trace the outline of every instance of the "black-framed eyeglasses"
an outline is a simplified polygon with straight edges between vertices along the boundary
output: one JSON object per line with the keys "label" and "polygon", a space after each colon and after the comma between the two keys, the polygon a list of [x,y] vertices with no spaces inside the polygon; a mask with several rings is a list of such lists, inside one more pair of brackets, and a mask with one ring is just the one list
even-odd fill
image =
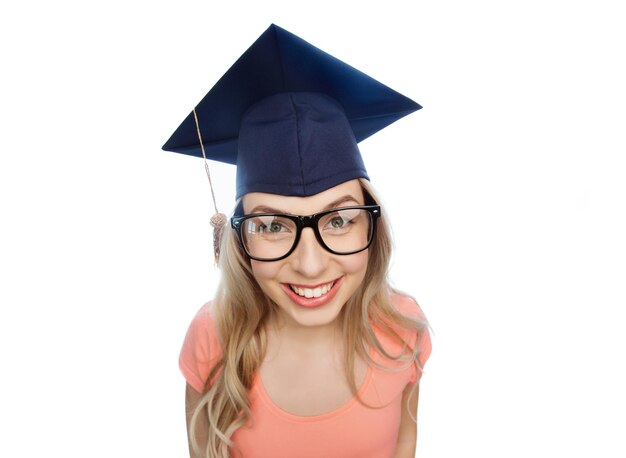
{"label": "black-framed eyeglasses", "polygon": [[295,249],[299,241],[303,229],[307,227],[312,228],[316,238],[322,247],[333,254],[342,255],[348,255],[360,252],[368,248],[371,244],[375,233],[376,221],[381,213],[380,205],[366,205],[337,208],[307,216],[303,216],[273,213],[263,213],[231,217],[231,226],[236,232],[241,245],[248,256],[252,259],[259,261],[277,261],[288,257]]}

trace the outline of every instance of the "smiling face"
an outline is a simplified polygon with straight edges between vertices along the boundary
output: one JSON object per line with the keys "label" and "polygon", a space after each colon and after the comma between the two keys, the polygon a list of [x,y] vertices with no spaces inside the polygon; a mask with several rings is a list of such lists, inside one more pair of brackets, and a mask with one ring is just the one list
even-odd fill
{"label": "smiling face", "polygon": [[[286,258],[278,261],[266,262],[251,260],[252,273],[264,293],[277,305],[281,321],[286,325],[304,327],[324,326],[334,323],[344,305],[357,289],[363,280],[368,265],[368,250],[349,255],[338,255],[330,253],[319,244],[311,228],[304,228],[296,249]],[[243,198],[244,214],[269,212],[299,215],[309,215],[333,208],[345,207],[364,204],[363,192],[358,180],[353,180],[341,184],[315,195],[307,197],[296,197],[262,193],[248,193]]]}

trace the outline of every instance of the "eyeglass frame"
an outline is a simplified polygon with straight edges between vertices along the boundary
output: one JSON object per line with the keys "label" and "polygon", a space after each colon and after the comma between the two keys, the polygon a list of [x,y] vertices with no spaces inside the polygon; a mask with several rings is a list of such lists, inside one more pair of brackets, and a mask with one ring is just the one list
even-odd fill
{"label": "eyeglass frame", "polygon": [[[358,253],[367,249],[373,241],[376,232],[377,220],[381,215],[381,209],[380,205],[361,205],[357,206],[341,207],[306,216],[277,213],[256,213],[230,217],[231,228],[236,232],[240,244],[246,255],[251,259],[263,262],[272,262],[284,259],[291,255],[296,248],[300,240],[303,229],[309,227],[312,229],[319,244],[327,251],[336,255],[349,255]],[[292,247],[288,251],[285,255],[274,258],[259,258],[251,255],[246,248],[241,231],[244,225],[242,223],[246,220],[255,217],[262,217],[265,216],[279,216],[290,220],[294,222],[296,226],[296,233]],[[353,209],[365,210],[370,214],[371,220],[370,232],[368,235],[368,242],[366,246],[360,249],[349,252],[336,252],[326,245],[319,231],[318,223],[320,219],[329,214],[342,210],[351,210]]]}

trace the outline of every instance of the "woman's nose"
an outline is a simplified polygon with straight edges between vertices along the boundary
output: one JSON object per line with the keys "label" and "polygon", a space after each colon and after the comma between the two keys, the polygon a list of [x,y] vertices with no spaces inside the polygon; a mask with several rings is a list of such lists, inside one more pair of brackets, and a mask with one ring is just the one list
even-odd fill
{"label": "woman's nose", "polygon": [[312,228],[303,228],[300,239],[296,248],[290,257],[293,269],[305,276],[312,278],[319,277],[322,272],[326,269],[328,261],[329,253],[321,246],[316,238]]}

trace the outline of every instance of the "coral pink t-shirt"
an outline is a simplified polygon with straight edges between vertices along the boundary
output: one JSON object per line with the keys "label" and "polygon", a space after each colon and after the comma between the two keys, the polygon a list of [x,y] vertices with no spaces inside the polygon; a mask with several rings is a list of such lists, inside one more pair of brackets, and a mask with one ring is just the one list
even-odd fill
{"label": "coral pink t-shirt", "polygon": [[[404,389],[410,383],[415,383],[421,376],[416,365],[389,361],[372,350],[373,358],[387,367],[396,367],[393,372],[370,366],[358,393],[368,405],[381,406],[375,409],[366,407],[354,398],[335,410],[321,415],[309,416],[299,416],[288,413],[274,404],[264,389],[262,381],[257,373],[249,394],[251,405],[252,425],[237,429],[232,438],[243,457],[294,458],[390,458],[395,451],[402,409],[407,407],[401,402]],[[211,367],[219,360],[221,354],[208,303],[201,308],[193,319],[184,341],[179,361],[180,368],[188,383],[198,392],[202,392]],[[402,314],[413,317],[424,317],[419,307],[411,298],[393,294],[392,302]],[[420,363],[424,365],[431,352],[431,339],[426,330],[418,341],[421,350]],[[401,348],[396,342],[375,329],[376,334],[385,349],[392,354],[398,354]],[[413,346],[418,336],[403,330],[398,333]]]}

